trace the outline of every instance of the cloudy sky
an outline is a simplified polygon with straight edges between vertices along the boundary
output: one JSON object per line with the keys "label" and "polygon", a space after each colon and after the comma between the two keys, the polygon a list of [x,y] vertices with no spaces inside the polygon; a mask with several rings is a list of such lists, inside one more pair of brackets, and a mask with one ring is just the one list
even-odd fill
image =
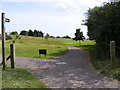
{"label": "cloudy sky", "polygon": [[102,5],[103,2],[108,2],[108,0],[1,0],[0,5],[0,11],[6,13],[6,17],[10,19],[11,21],[10,23],[6,23],[6,30],[7,32],[16,31],[20,32],[22,30],[27,30],[32,29],[32,30],[36,29],[45,33],[49,33],[50,35],[57,36],[61,36],[68,35],[72,37],[74,37],[74,34],[77,28],[81,28],[81,29],[86,37],[87,27],[80,24],[84,23],[81,21],[84,20],[85,20],[85,14],[89,8],[94,8],[92,7]]}

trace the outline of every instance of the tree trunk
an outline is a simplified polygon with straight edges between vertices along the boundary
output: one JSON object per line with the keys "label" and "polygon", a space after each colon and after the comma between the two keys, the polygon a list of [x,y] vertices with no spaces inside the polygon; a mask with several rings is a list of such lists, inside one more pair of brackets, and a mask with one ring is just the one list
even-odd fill
{"label": "tree trunk", "polygon": [[79,46],[81,46],[80,39],[79,41]]}

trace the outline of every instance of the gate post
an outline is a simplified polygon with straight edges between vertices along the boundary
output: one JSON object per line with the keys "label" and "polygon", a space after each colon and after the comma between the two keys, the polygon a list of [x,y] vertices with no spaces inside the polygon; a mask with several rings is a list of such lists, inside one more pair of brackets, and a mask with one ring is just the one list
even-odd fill
{"label": "gate post", "polygon": [[110,59],[112,68],[115,68],[117,64],[116,58],[115,55],[115,41],[111,41],[110,44]]}
{"label": "gate post", "polygon": [[5,43],[5,25],[4,27],[5,23],[5,13],[1,13],[1,17],[2,23],[1,21],[2,26],[1,24],[2,34],[2,58],[3,66],[3,70],[5,70],[5,66],[6,64],[5,63],[6,59],[6,55],[5,46],[6,48]]}
{"label": "gate post", "polygon": [[15,57],[15,44],[10,44],[10,50],[11,62],[11,68],[15,68],[15,63],[14,65]]}

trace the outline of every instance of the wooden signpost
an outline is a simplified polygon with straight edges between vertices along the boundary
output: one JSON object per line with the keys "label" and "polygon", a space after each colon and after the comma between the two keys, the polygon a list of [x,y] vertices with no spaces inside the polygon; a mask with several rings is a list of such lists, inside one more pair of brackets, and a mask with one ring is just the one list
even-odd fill
{"label": "wooden signpost", "polygon": [[3,70],[5,70],[6,66],[6,60],[11,59],[11,68],[14,68],[15,67],[14,63],[15,57],[15,47],[14,46],[16,45],[12,44],[10,46],[10,57],[9,55],[6,59],[6,47],[5,42],[6,38],[5,34],[6,36],[5,31],[5,22],[9,22],[11,21],[7,18],[5,18],[5,13],[1,13],[1,23],[2,37],[2,63],[0,65],[3,65]]}
{"label": "wooden signpost", "polygon": [[2,23],[1,21],[2,26],[1,24],[2,36],[2,58],[3,66],[3,70],[5,70],[5,64],[6,58],[6,54],[5,47],[6,49],[5,42],[5,13],[1,13],[1,17]]}

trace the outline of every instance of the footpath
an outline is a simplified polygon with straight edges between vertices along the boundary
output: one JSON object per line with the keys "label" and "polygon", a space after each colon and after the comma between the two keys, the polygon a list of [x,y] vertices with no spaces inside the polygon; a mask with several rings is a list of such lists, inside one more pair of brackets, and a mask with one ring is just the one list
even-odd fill
{"label": "footpath", "polygon": [[91,65],[89,59],[88,53],[85,51],[78,48],[72,46],[68,46],[69,50],[69,52],[62,56],[47,60],[35,59],[32,58],[16,57],[16,61],[15,62],[17,67],[23,68],[27,70],[31,73],[36,77],[41,80],[47,85],[52,88],[118,88],[119,86],[119,85],[117,80],[105,77],[102,75],[96,72],[92,66]]}

